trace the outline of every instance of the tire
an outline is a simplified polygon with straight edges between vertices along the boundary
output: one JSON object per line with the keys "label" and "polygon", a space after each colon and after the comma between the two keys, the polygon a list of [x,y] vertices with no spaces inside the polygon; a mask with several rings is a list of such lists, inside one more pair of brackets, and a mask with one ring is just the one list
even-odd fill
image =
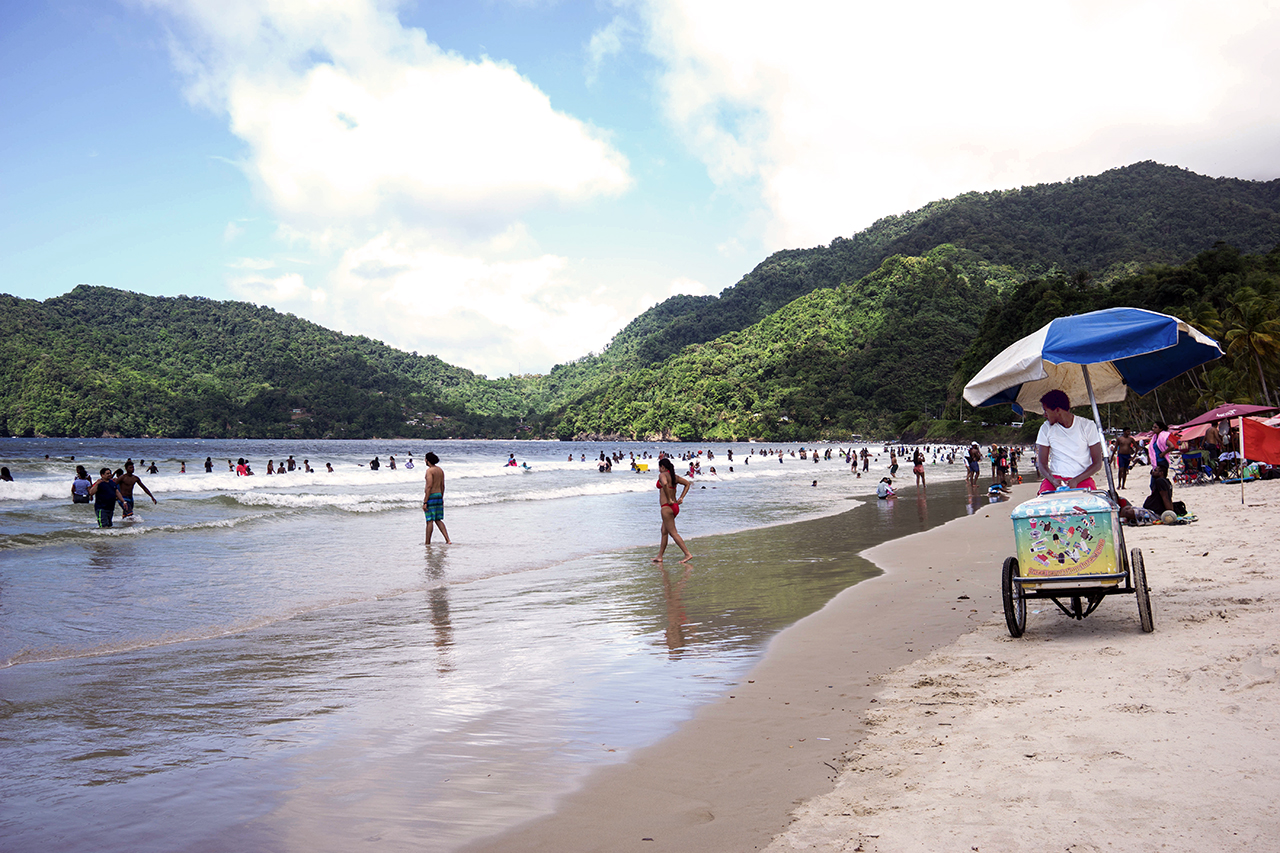
{"label": "tire", "polygon": [[1018,563],[1016,557],[1009,557],[1004,562],[1002,572],[1002,596],[1007,625],[1010,635],[1014,638],[1020,638],[1024,633],[1026,621],[1026,601],[1020,586],[1013,581],[1018,571]]}
{"label": "tire", "polygon": [[1141,628],[1143,632],[1150,633],[1154,631],[1154,622],[1149,590],[1146,579],[1143,558],[1140,550],[1135,548],[1131,553],[1131,559],[1132,583],[1136,590],[1136,594]]}

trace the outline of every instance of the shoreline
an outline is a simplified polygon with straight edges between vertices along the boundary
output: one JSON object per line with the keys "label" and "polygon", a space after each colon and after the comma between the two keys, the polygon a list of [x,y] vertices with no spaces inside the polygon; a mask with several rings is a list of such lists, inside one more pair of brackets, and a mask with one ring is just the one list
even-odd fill
{"label": "shoreline", "polygon": [[[671,850],[737,851],[763,848],[788,827],[791,811],[805,800],[831,791],[845,758],[867,732],[862,716],[875,702],[882,676],[958,639],[999,611],[998,570],[1013,544],[1008,511],[1035,491],[1032,483],[1015,488],[1012,500],[982,506],[974,514],[873,547],[859,555],[874,562],[884,573],[845,589],[819,610],[780,632],[770,643],[763,658],[727,695],[704,707],[669,737],[632,755],[626,762],[593,772],[583,787],[563,799],[551,814],[465,848],[474,851]],[[937,557],[923,562],[913,556],[928,552]]]}
{"label": "shoreline", "polygon": [[1183,487],[1178,493],[1200,520],[1190,524],[1126,529],[1126,544],[1143,552],[1155,618],[1155,633],[1140,633],[1136,603],[1130,595],[1110,597],[1083,622],[1066,619],[1047,601],[1029,600],[1027,631],[1020,639],[1010,638],[1000,613],[955,642],[886,675],[874,710],[864,716],[868,734],[849,754],[834,789],[802,804],[788,829],[767,847],[773,853],[798,850],[888,852],[945,850],[1042,851],[1056,837],[1068,851],[1217,849],[1243,852],[1274,848],[1280,825],[1275,768],[1280,759],[1280,576],[1273,555],[1280,486],[1275,480],[1248,483],[1243,506],[1239,487]]}

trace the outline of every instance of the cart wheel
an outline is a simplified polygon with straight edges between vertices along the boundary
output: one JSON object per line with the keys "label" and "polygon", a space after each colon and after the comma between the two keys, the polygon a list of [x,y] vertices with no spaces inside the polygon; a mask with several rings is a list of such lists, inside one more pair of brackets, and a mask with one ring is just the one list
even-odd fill
{"label": "cart wheel", "polygon": [[1143,559],[1140,549],[1134,548],[1131,553],[1132,584],[1136,589],[1136,594],[1142,632],[1151,633],[1154,629],[1154,623],[1149,591],[1147,584]]}
{"label": "cart wheel", "polygon": [[1002,572],[1002,596],[1007,626],[1011,636],[1015,638],[1021,637],[1025,630],[1026,616],[1026,603],[1020,586],[1013,581],[1018,572],[1018,563],[1016,557],[1009,557],[1004,562]]}

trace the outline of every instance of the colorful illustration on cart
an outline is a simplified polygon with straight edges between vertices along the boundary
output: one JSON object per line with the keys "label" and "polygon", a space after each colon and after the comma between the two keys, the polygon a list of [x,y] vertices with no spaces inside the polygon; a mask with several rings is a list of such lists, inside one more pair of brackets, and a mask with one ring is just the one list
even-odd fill
{"label": "colorful illustration on cart", "polygon": [[1117,571],[1113,508],[1108,501],[1077,492],[1064,501],[1067,496],[1045,495],[1019,507],[1014,513],[1014,527],[1021,575],[1025,577],[1113,573]]}

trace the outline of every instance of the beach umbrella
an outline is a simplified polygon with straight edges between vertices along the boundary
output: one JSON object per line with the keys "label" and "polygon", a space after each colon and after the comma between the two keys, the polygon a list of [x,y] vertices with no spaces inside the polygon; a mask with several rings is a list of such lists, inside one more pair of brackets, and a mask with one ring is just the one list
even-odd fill
{"label": "beach umbrella", "polygon": [[1210,423],[1222,420],[1229,420],[1251,415],[1278,411],[1280,407],[1242,404],[1223,404],[1179,426],[1187,427]]}
{"label": "beach umbrella", "polygon": [[[1124,401],[1129,388],[1144,395],[1189,369],[1223,356],[1219,344],[1176,317],[1137,308],[1114,308],[1055,319],[1036,332],[1017,341],[991,360],[964,388],[963,398],[976,407],[1012,404],[1016,411],[1043,413],[1039,398],[1052,389],[1062,390],[1074,401],[1089,400],[1100,435],[1103,430],[1096,403]],[[1104,466],[1112,490],[1110,466]]]}
{"label": "beach umbrella", "polygon": [[1130,388],[1143,395],[1192,368],[1222,356],[1222,350],[1216,342],[1176,317],[1136,308],[1114,308],[1056,319],[1002,351],[965,386],[963,398],[976,407],[1012,404],[1017,412],[1043,412],[1038,399],[1050,389],[1062,389],[1074,402],[1088,398],[1092,404],[1123,401]]}

